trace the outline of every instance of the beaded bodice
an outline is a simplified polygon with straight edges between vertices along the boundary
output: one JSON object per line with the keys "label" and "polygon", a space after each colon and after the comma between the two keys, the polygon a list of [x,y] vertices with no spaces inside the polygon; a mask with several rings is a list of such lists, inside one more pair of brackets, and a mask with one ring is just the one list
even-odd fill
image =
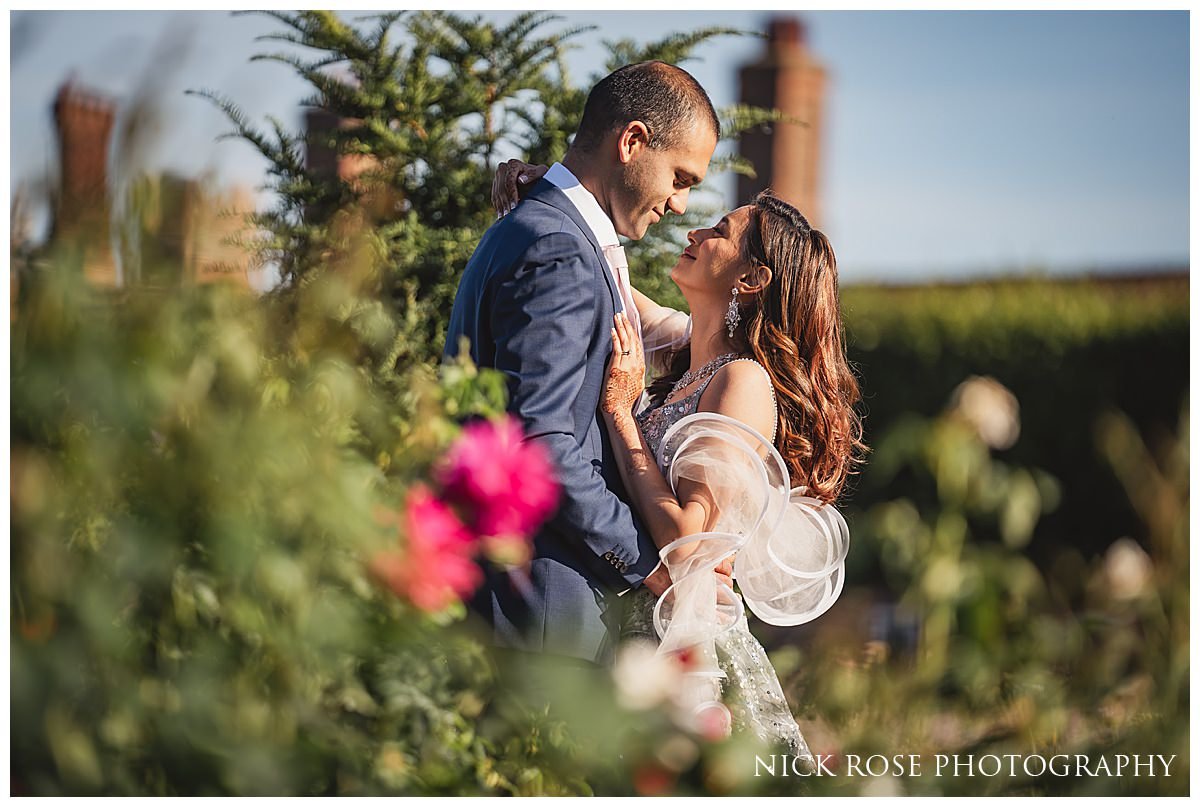
{"label": "beaded bodice", "polygon": [[656,460],[660,453],[660,449],[663,438],[672,425],[683,418],[696,412],[701,398],[708,385],[720,368],[733,361],[748,360],[735,354],[729,354],[721,357],[711,363],[711,368],[697,376],[704,379],[693,392],[678,400],[647,409],[634,416],[644,437]]}
{"label": "beaded bodice", "polygon": [[670,426],[687,415],[695,413],[702,395],[707,385],[707,381],[693,392],[680,400],[649,409],[635,416],[636,420],[649,447],[657,459],[662,440]]}

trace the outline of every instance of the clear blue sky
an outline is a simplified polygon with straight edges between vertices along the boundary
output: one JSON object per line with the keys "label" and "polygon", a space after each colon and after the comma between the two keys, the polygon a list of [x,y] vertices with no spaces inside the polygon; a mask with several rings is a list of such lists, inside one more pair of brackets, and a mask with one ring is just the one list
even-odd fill
{"label": "clear blue sky", "polygon": [[[896,12],[804,12],[810,47],[830,70],[823,187],[827,231],[836,247],[844,280],[907,280],[995,273],[1039,265],[1060,272],[1189,261],[1189,32],[1187,12]],[[230,96],[258,121],[269,112],[296,126],[306,86],[281,64],[247,61],[260,48],[253,37],[279,29],[270,18],[211,12],[11,12],[11,188],[53,171],[55,144],[49,108],[58,85],[73,71],[83,83],[126,101],[144,92],[160,99],[163,113],[143,158],[148,169],[168,167],[190,174],[212,169],[222,182],[261,183],[264,164],[245,143],[214,141],[227,127],[219,111],[181,91],[205,86]],[[602,38],[656,39],[671,31],[715,24],[762,30],[773,12],[622,12],[564,12],[564,25],[598,24],[570,59],[575,80],[582,83],[603,64]],[[700,61],[687,64],[719,106],[736,101],[736,68],[759,54],[763,42],[752,38],[722,38],[699,49]],[[732,177],[713,183],[732,200]],[[488,12],[486,16],[507,20],[512,12]]]}

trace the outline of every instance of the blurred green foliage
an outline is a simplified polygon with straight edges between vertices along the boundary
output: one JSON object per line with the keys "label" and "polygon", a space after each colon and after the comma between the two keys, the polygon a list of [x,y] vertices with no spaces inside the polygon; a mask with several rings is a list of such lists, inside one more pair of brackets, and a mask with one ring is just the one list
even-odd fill
{"label": "blurred green foliage", "polygon": [[[822,780],[820,792],[973,795],[1179,795],[1187,792],[1189,772],[1188,412],[1186,399],[1180,406],[1174,439],[1160,456],[1149,450],[1129,417],[1111,410],[1098,421],[1093,435],[1102,456],[1126,487],[1122,493],[1150,535],[1146,547],[1120,537],[1100,557],[1064,561],[1044,573],[1022,551],[1039,516],[1058,504],[1057,482],[1043,472],[1000,460],[953,406],[934,417],[909,416],[877,443],[873,466],[912,473],[914,487],[899,497],[882,493],[863,503],[852,522],[855,551],[878,559],[899,612],[913,618],[914,636],[860,635],[858,645],[817,627],[795,664],[789,690],[814,722],[812,744],[842,754],[920,754],[926,762],[925,775],[868,786],[866,780]],[[1088,755],[1093,768],[1101,756],[1148,754],[1177,755],[1169,776],[1114,779],[1054,776],[930,777],[935,755]]]}
{"label": "blurred green foliage", "polygon": [[[1180,274],[1146,279],[1076,281],[1039,278],[903,288],[852,286],[842,290],[850,358],[862,375],[867,442],[878,442],[909,413],[937,413],[958,384],[972,375],[991,376],[1013,393],[1019,402],[1020,439],[1003,453],[1007,460],[1049,472],[1061,484],[1061,504],[1037,523],[1028,551],[1041,568],[1049,569],[1064,552],[1086,558],[1100,553],[1116,538],[1126,534],[1144,542],[1150,538],[1139,514],[1131,508],[1117,474],[1103,456],[1093,430],[1097,420],[1111,409],[1125,414],[1158,454],[1176,442],[1179,409],[1188,392],[1189,279]],[[863,477],[856,497],[874,500],[885,486],[891,494],[914,492],[906,476],[874,474]]]}
{"label": "blurred green foliage", "polygon": [[[247,295],[222,287],[155,292],[133,289],[114,297],[88,291],[71,267],[54,264],[27,277],[13,330],[12,673],[14,790],[37,793],[247,793],[377,792],[396,788],[396,764],[418,783],[451,760],[456,770],[470,769],[480,752],[460,703],[464,688],[483,686],[490,672],[479,648],[446,635],[367,580],[365,558],[399,540],[374,518],[381,508],[396,508],[404,481],[420,475],[457,428],[442,414],[444,396],[466,410],[494,412],[502,401],[493,378],[461,378],[442,393],[427,368],[411,368],[406,400],[383,397],[335,339],[301,357],[272,343],[268,321],[274,309]],[[307,326],[328,332],[353,295],[313,284],[326,320],[313,316]],[[443,761],[415,754],[425,744],[442,748]],[[379,745],[385,737],[402,746],[400,758]]]}

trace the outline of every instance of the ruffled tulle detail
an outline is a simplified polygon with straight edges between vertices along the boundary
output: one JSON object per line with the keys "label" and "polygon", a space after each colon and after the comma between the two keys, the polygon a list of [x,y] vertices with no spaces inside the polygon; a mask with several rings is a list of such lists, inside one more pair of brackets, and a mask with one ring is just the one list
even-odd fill
{"label": "ruffled tulle detail", "polygon": [[[736,420],[712,412],[686,415],[667,430],[658,448],[658,463],[679,500],[702,497],[712,515],[706,531],[678,539],[659,551],[674,582],[655,603],[653,621],[661,653],[687,652],[690,660],[683,700],[697,715],[721,702],[722,687],[732,684],[739,690],[740,716],[765,740],[786,742],[798,756],[810,756],[786,705],[778,680],[763,650],[747,629],[743,604],[767,624],[786,626],[804,624],[826,612],[841,594],[849,540],[847,524],[835,508],[806,495],[804,487],[791,489],[787,468],[777,450],[759,432]],[[741,594],[716,582],[715,566],[735,555],[733,577]],[[732,682],[727,670],[737,671]]]}

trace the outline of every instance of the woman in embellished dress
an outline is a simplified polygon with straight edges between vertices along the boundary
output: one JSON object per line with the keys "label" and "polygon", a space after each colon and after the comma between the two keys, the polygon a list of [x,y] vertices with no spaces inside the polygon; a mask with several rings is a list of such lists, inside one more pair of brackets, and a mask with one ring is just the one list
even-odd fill
{"label": "woman in embellished dress", "polygon": [[[628,493],[664,556],[686,556],[704,543],[687,545],[685,538],[720,528],[721,509],[708,485],[669,473],[672,446],[662,444],[672,427],[707,412],[743,425],[761,437],[762,447],[787,468],[783,475],[817,506],[834,504],[864,450],[860,418],[854,409],[860,389],[846,361],[835,256],[828,240],[793,207],[768,192],[723,217],[716,225],[688,233],[688,244],[670,274],[690,307],[691,317],[658,305],[635,290],[642,340],[623,313],[616,316],[613,329],[613,358],[601,405]],[[720,698],[731,709],[733,726],[753,729],[764,741],[784,743],[796,757],[811,757],[764,650],[751,634],[740,609],[735,620],[715,636],[716,659],[724,675]],[[622,638],[642,637],[656,642],[664,631],[655,622],[656,597],[643,587],[633,592]],[[501,166],[495,189],[516,188],[515,171],[536,180],[540,169],[514,161]],[[645,390],[645,356],[652,352],[667,356],[658,363],[665,371]],[[840,576],[833,592],[805,615],[781,624],[798,624],[825,610],[840,591]]]}

